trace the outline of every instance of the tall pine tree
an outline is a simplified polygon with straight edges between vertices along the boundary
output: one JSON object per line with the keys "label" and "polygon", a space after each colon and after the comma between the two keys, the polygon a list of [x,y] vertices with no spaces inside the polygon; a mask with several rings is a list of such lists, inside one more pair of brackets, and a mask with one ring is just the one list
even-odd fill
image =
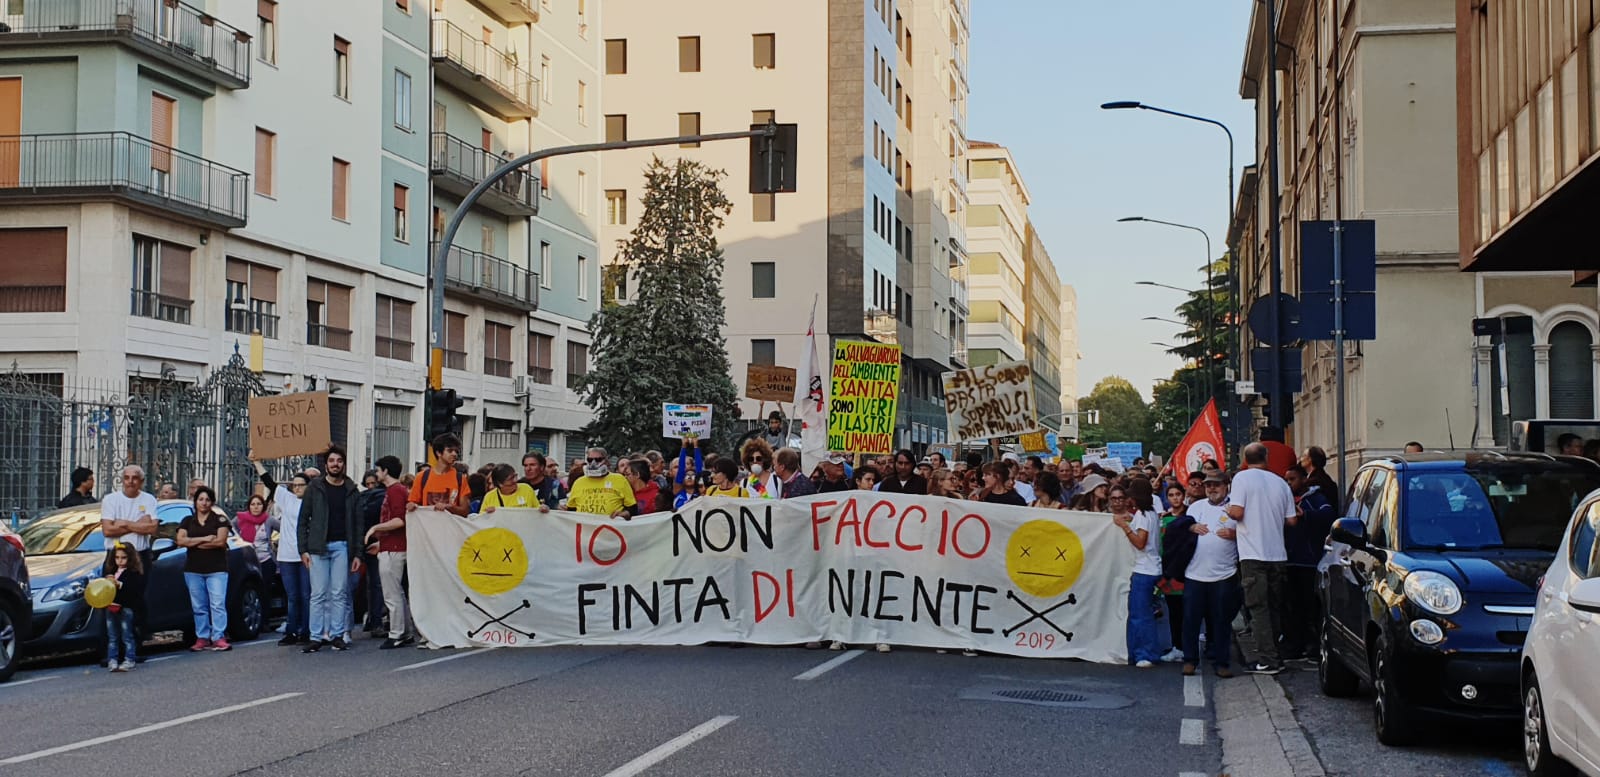
{"label": "tall pine tree", "polygon": [[686,159],[667,163],[656,157],[646,168],[642,213],[630,237],[618,243],[618,260],[637,284],[632,301],[606,303],[591,319],[593,369],[575,387],[596,417],[583,431],[589,439],[616,453],[661,448],[661,405],[665,402],[711,404],[714,409],[710,449],[725,452],[731,449],[737,418],[737,390],[732,378],[722,330],[726,316],[720,284],[725,262],[715,234],[732,208],[720,185],[726,173]]}

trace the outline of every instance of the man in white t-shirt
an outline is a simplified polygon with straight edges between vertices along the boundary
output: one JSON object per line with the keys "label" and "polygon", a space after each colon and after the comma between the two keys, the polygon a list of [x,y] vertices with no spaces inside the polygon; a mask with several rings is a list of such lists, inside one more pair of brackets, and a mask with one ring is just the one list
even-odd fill
{"label": "man in white t-shirt", "polygon": [[1236,544],[1237,525],[1228,515],[1228,489],[1221,472],[1214,472],[1203,477],[1205,499],[1189,505],[1185,513],[1196,521],[1188,530],[1197,536],[1194,553],[1185,571],[1183,594],[1183,675],[1194,675],[1200,659],[1199,642],[1202,620],[1206,628],[1208,648],[1216,674],[1223,678],[1231,677],[1231,624],[1239,605],[1238,550]]}
{"label": "man in white t-shirt", "polygon": [[104,538],[128,545],[143,556],[147,556],[158,526],[156,497],[142,490],[146,473],[137,465],[128,465],[121,471],[121,490],[108,493],[101,502],[101,529]]}
{"label": "man in white t-shirt", "polygon": [[1284,480],[1266,469],[1268,449],[1259,442],[1244,447],[1243,456],[1247,468],[1234,476],[1227,515],[1239,524],[1237,541],[1245,606],[1251,617],[1251,636],[1255,657],[1245,670],[1257,674],[1275,674],[1282,671],[1277,645],[1282,617],[1287,561],[1283,527],[1295,523],[1297,511],[1293,494]]}

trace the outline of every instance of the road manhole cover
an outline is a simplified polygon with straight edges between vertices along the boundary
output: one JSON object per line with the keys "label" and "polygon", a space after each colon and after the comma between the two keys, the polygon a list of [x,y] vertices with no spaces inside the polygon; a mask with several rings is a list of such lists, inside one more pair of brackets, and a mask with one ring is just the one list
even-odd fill
{"label": "road manhole cover", "polygon": [[1042,688],[1028,688],[984,686],[963,690],[958,698],[969,700],[1014,703],[1060,708],[1105,710],[1126,708],[1134,703],[1130,697],[1113,694]]}

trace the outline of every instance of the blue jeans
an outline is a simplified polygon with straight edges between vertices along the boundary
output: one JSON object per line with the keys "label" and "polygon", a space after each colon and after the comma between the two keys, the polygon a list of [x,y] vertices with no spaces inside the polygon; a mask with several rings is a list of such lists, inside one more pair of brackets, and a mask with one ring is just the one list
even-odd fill
{"label": "blue jeans", "polygon": [[282,580],[285,593],[286,605],[285,635],[296,635],[304,637],[309,635],[308,615],[309,607],[309,573],[305,565],[299,561],[277,561],[278,572]]}
{"label": "blue jeans", "polygon": [[132,661],[136,659],[135,616],[132,608],[124,607],[118,612],[114,613],[107,609],[105,613],[107,642],[106,654],[108,661]]}
{"label": "blue jeans", "polygon": [[228,577],[226,572],[204,574],[185,572],[184,576],[193,614],[197,639],[215,641],[224,638],[227,626],[226,597]]}
{"label": "blue jeans", "polygon": [[313,639],[325,641],[345,636],[349,618],[348,606],[349,562],[346,542],[329,542],[325,554],[311,554],[310,585],[310,632]]}
{"label": "blue jeans", "polygon": [[1154,591],[1160,576],[1135,573],[1131,577],[1128,605],[1127,642],[1130,662],[1149,661],[1160,661],[1159,639],[1154,612]]}
{"label": "blue jeans", "polygon": [[1185,663],[1198,665],[1200,657],[1199,642],[1202,620],[1206,627],[1208,658],[1216,667],[1225,668],[1231,664],[1232,622],[1239,608],[1240,587],[1238,574],[1220,581],[1204,582],[1186,579],[1184,583],[1184,611],[1183,650]]}

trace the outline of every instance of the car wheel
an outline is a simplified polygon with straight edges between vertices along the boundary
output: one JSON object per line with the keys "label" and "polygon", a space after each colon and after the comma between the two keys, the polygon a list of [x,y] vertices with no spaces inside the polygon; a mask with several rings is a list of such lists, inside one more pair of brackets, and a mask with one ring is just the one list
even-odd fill
{"label": "car wheel", "polygon": [[235,641],[249,641],[258,637],[264,625],[265,613],[265,604],[259,586],[255,584],[247,584],[241,587],[229,612],[229,635]]}
{"label": "car wheel", "polygon": [[13,612],[7,607],[0,605],[0,683],[9,680],[14,673],[19,660],[21,643],[19,628],[19,621]]}
{"label": "car wheel", "polygon": [[1360,678],[1334,652],[1331,642],[1330,626],[1325,618],[1319,640],[1318,680],[1320,689],[1326,696],[1340,698],[1354,696],[1360,689]]}
{"label": "car wheel", "polygon": [[1377,737],[1382,744],[1393,746],[1407,745],[1415,741],[1415,730],[1410,715],[1410,705],[1401,697],[1397,677],[1397,671],[1386,639],[1380,638],[1373,659],[1373,680],[1375,688],[1374,719]]}
{"label": "car wheel", "polygon": [[1525,766],[1530,777],[1563,777],[1576,773],[1574,768],[1554,755],[1551,750],[1541,689],[1534,674],[1531,672],[1527,675],[1523,697],[1523,730]]}

